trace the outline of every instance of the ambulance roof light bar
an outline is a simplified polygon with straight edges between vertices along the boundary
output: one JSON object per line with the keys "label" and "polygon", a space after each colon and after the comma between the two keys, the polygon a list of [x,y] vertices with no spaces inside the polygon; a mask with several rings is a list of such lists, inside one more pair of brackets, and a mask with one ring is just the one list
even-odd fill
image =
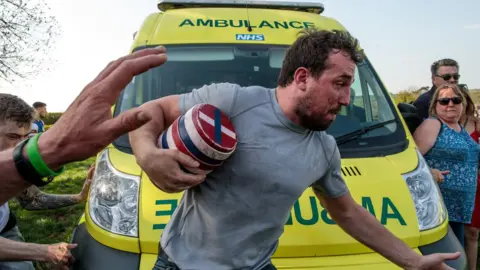
{"label": "ambulance roof light bar", "polygon": [[240,7],[263,8],[294,10],[320,14],[324,11],[324,5],[317,0],[302,0],[300,1],[290,0],[223,0],[158,0],[158,5],[159,10],[164,11],[171,9],[198,7]]}

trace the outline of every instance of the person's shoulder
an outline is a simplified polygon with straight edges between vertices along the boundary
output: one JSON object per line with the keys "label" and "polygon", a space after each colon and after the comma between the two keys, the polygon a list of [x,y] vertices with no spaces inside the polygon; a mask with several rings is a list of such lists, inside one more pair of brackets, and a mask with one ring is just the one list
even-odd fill
{"label": "person's shoulder", "polygon": [[442,127],[442,123],[438,118],[434,117],[431,117],[424,119],[417,129],[419,132],[424,131],[429,131],[427,132],[438,130]]}
{"label": "person's shoulder", "polygon": [[420,94],[414,102],[414,104],[417,103],[421,103],[428,102],[430,100],[431,96],[429,93],[430,92],[425,92],[421,94]]}
{"label": "person's shoulder", "polygon": [[422,123],[425,123],[425,125],[441,125],[442,123],[440,119],[434,116],[431,116],[429,117],[425,119],[424,119]]}
{"label": "person's shoulder", "polygon": [[327,160],[330,160],[334,154],[337,148],[338,148],[336,140],[331,134],[329,134],[325,131],[316,131],[315,134],[320,142]]}
{"label": "person's shoulder", "polygon": [[31,130],[34,130],[38,132],[39,127],[37,123],[35,122],[33,122],[31,126]]}
{"label": "person's shoulder", "polygon": [[[213,82],[215,83],[205,84],[200,87],[194,88],[192,91],[192,93],[197,93],[203,95],[207,95],[211,94],[215,95],[222,94],[229,94],[238,90],[241,87],[237,84],[225,82]],[[186,93],[187,95],[191,93],[189,93]]]}
{"label": "person's shoulder", "polygon": [[260,105],[270,104],[273,95],[274,98],[274,89],[262,87],[263,86],[253,86],[239,86],[238,94],[236,101],[236,112],[242,112],[251,109]]}
{"label": "person's shoulder", "polygon": [[268,94],[268,92],[274,90],[274,89],[261,86],[257,85],[243,86],[237,85],[239,90],[243,91],[242,92],[242,93],[249,94],[257,94],[259,93]]}

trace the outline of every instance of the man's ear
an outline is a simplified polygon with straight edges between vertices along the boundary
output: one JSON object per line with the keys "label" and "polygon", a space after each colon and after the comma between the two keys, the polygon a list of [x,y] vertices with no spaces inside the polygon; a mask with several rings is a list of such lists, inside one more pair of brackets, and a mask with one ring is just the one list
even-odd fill
{"label": "man's ear", "polygon": [[293,81],[298,88],[299,89],[302,91],[304,91],[306,90],[307,80],[310,75],[310,74],[309,70],[303,67],[301,67],[296,70],[293,77]]}

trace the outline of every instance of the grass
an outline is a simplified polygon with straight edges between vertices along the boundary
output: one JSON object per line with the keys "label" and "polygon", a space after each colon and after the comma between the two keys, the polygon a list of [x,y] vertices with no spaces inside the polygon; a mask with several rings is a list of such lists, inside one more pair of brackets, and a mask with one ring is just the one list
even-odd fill
{"label": "grass", "polygon": [[[69,242],[69,238],[74,227],[84,210],[85,203],[81,203],[76,205],[53,210],[29,211],[22,209],[15,199],[11,199],[9,203],[10,209],[14,212],[17,217],[19,227],[24,237],[26,242],[45,244],[51,244],[61,242]],[[84,161],[68,164],[63,174],[55,178],[53,182],[40,189],[44,192],[54,194],[78,194],[82,189],[84,181],[87,175],[87,171],[91,164],[95,162],[94,157]],[[35,263],[36,269],[49,269],[45,263]]]}

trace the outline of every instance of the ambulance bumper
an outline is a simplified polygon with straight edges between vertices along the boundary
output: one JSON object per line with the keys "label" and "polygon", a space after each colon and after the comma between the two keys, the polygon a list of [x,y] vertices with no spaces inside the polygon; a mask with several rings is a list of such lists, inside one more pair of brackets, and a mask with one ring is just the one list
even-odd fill
{"label": "ambulance bumper", "polygon": [[[111,248],[102,244],[97,241],[88,233],[85,223],[81,223],[74,229],[71,242],[79,245],[71,251],[76,260],[71,269],[78,270],[115,269],[121,270],[140,269],[151,269],[157,257],[152,254],[143,254],[142,265],[141,267],[141,254],[126,252]],[[435,253],[447,253],[461,251],[461,256],[456,260],[445,262],[451,267],[458,270],[467,269],[467,262],[464,250],[454,234],[450,227],[446,235],[440,240],[431,244],[419,247],[418,249],[423,255],[427,255]],[[274,258],[273,261],[278,269],[287,269],[291,270],[298,269],[317,269],[316,267],[309,266],[305,265],[304,258]],[[385,261],[385,263],[368,265],[359,265],[354,263],[351,265],[332,265],[328,267],[322,266],[318,269],[396,269],[399,269],[392,264]],[[342,262],[337,257],[334,261]],[[321,257],[316,259],[322,260]]]}
{"label": "ambulance bumper", "polygon": [[71,251],[75,259],[75,264],[69,269],[78,270],[92,270],[109,269],[124,270],[139,269],[140,261],[140,254],[127,252],[111,248],[100,243],[93,238],[88,232],[85,223],[77,225],[73,232],[71,242],[79,245]]}

